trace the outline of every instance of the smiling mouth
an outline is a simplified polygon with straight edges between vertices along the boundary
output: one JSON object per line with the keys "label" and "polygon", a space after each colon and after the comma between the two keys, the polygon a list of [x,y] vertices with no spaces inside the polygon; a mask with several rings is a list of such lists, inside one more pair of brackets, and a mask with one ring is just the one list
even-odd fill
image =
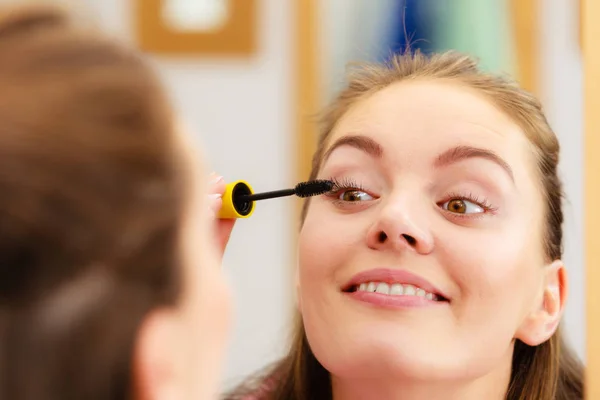
{"label": "smiling mouth", "polygon": [[441,295],[436,293],[429,292],[417,286],[408,284],[395,283],[377,282],[374,281],[370,282],[364,282],[357,285],[352,285],[342,291],[348,293],[362,292],[373,293],[392,297],[401,296],[411,296],[426,299],[430,301],[443,302],[449,302],[449,300]]}

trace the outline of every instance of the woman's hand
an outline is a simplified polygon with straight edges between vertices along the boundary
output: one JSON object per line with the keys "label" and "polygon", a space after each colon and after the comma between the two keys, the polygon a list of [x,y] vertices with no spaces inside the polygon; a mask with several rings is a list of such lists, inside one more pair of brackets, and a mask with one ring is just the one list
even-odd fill
{"label": "woman's hand", "polygon": [[215,219],[216,227],[216,239],[220,249],[221,255],[224,253],[226,247],[236,220],[234,219],[220,219],[217,217],[222,205],[222,196],[226,188],[226,184],[222,177],[213,173],[209,178],[209,205]]}

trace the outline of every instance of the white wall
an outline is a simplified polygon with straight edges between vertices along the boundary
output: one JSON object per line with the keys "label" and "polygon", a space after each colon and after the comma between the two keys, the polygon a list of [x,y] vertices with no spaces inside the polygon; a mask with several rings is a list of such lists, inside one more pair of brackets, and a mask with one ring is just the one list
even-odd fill
{"label": "white wall", "polygon": [[565,190],[565,224],[564,228],[565,250],[564,260],[568,268],[570,280],[570,291],[564,321],[567,335],[570,342],[581,357],[585,357],[585,324],[585,284],[583,206],[583,73],[579,39],[578,10],[577,3],[570,0],[545,0],[540,6],[542,25],[542,36],[541,56],[543,71],[541,78],[541,85],[544,90],[542,98],[550,122],[558,136],[562,147],[560,168]]}
{"label": "white wall", "polygon": [[346,69],[348,62],[363,61],[377,61],[382,53],[387,55],[386,42],[386,35],[393,27],[395,20],[395,15],[390,15],[390,10],[399,9],[396,0],[378,0],[374,2],[370,0],[323,0],[318,2],[319,24],[321,35],[320,51],[321,85],[321,101],[326,105],[344,86]]}
{"label": "white wall", "polygon": [[[230,60],[214,58],[198,59],[154,58],[180,112],[204,145],[213,169],[229,180],[245,179],[258,190],[280,189],[294,184],[292,148],[293,111],[291,79],[292,57],[291,41],[292,27],[291,2],[278,0],[259,0],[259,52],[249,60]],[[277,357],[285,339],[291,301],[292,223],[292,200],[280,199],[259,203],[251,219],[237,221],[224,262],[234,288],[237,312],[225,379],[226,384],[231,384]],[[131,10],[125,6],[130,2],[121,0],[85,0],[106,29],[128,42],[132,40]]]}

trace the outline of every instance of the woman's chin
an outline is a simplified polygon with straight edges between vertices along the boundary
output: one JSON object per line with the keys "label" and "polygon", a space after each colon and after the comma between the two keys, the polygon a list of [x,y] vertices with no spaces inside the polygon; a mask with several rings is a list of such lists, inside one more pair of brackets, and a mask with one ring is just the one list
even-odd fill
{"label": "woman's chin", "polygon": [[319,360],[324,367],[336,378],[342,380],[348,379],[355,380],[384,381],[388,380],[399,381],[415,381],[445,379],[447,374],[440,370],[439,365],[435,365],[429,360],[406,357],[394,357],[389,354],[384,357],[367,356],[337,357],[325,357]]}
{"label": "woman's chin", "polygon": [[390,335],[378,334],[362,335],[357,331],[349,330],[344,334],[335,337],[309,336],[309,342],[317,360],[338,380],[367,380],[384,384],[388,381],[392,382],[453,382],[477,379],[488,374],[503,364],[510,370],[510,355],[505,355],[491,351],[472,353],[470,348],[459,343],[449,343],[442,334],[433,339],[430,335],[414,335],[404,332]]}
{"label": "woman's chin", "polygon": [[356,336],[349,335],[344,338],[338,338],[334,341],[311,346],[318,361],[334,376],[346,379],[433,379],[437,374],[440,379],[452,374],[452,365],[455,361],[447,358],[452,356],[447,353],[443,357],[437,349],[427,345],[426,341],[412,342],[405,341],[400,337],[370,337],[362,339]]}
{"label": "woman's chin", "polygon": [[420,309],[414,309],[409,312],[383,311],[351,307],[338,307],[335,313],[324,314],[321,310],[315,307],[305,308],[304,319],[304,326],[308,341],[315,356],[322,365],[335,376],[352,378],[377,379],[381,378],[418,380],[427,379],[454,379],[465,375],[465,369],[476,367],[467,373],[477,373],[481,371],[478,358],[486,358],[480,351],[474,356],[472,343],[448,339],[460,337],[460,332],[456,332],[452,322],[443,310],[436,310],[435,318]]}

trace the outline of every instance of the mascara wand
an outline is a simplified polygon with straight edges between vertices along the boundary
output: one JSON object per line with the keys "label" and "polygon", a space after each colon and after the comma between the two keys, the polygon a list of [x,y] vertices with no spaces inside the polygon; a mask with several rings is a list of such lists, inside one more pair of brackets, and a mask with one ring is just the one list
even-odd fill
{"label": "mascara wand", "polygon": [[262,200],[295,195],[303,198],[322,194],[331,191],[333,187],[333,182],[325,180],[315,180],[311,181],[298,183],[294,188],[268,192],[240,196],[240,201],[253,201]]}
{"label": "mascara wand", "polygon": [[327,180],[314,180],[297,184],[294,188],[260,193],[255,193],[249,184],[244,181],[237,181],[228,184],[223,197],[223,205],[219,213],[219,218],[247,218],[253,213],[255,201],[296,195],[296,196],[304,198],[323,194],[332,190],[334,186],[334,182]]}

